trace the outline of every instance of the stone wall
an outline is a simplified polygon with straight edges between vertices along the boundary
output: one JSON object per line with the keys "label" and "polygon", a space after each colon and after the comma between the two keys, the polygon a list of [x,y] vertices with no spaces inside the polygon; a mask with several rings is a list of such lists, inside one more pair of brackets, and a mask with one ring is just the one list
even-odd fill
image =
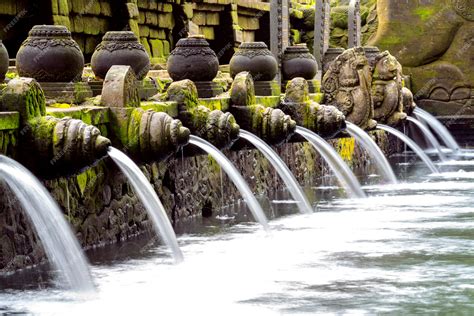
{"label": "stone wall", "polygon": [[[82,246],[87,249],[126,240],[138,234],[151,230],[151,224],[142,204],[138,200],[126,179],[111,160],[107,159],[96,166],[77,176],[46,181],[45,184],[62,209],[66,217],[72,225]],[[182,158],[180,153],[177,157],[165,162],[143,165],[141,169],[150,181],[161,199],[173,223],[186,223],[187,219],[209,215],[210,210],[216,215],[220,208],[237,202],[242,197],[224,173],[221,183],[221,170],[214,160],[205,155]],[[6,272],[41,262],[44,258],[44,252],[28,220],[15,199],[6,187],[2,187],[0,210],[0,272]],[[257,195],[271,195],[283,189],[283,185],[266,159],[256,150],[226,151],[227,153]],[[330,174],[329,169],[308,143],[283,144],[277,151],[290,167],[301,184],[306,187],[328,184],[321,176]],[[354,145],[354,139],[343,138],[331,141],[353,169],[361,170],[365,176],[371,172],[369,160],[365,153]],[[390,143],[384,133],[378,132],[375,136],[384,151],[388,153],[399,148],[394,142]]]}

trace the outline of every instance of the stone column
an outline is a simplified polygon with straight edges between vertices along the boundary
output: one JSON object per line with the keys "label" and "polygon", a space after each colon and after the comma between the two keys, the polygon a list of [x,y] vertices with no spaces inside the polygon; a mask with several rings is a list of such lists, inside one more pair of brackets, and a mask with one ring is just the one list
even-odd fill
{"label": "stone column", "polygon": [[281,61],[283,53],[285,49],[289,44],[289,0],[271,0],[270,9],[270,49],[273,54],[277,60],[279,69],[277,77],[277,81],[281,84]]}
{"label": "stone column", "polygon": [[348,21],[348,48],[351,48],[361,46],[361,28],[360,5],[360,0],[351,0],[349,4]]}
{"label": "stone column", "polygon": [[330,26],[330,4],[329,0],[316,0],[315,6],[314,39],[314,43],[313,47],[314,55],[318,64],[318,72],[315,79],[321,80],[322,75],[323,63],[323,58],[329,46]]}

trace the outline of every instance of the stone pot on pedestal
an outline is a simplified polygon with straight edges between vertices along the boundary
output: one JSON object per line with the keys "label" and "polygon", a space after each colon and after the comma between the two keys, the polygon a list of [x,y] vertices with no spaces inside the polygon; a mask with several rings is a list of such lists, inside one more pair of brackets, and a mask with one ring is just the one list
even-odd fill
{"label": "stone pot on pedestal", "polygon": [[0,83],[4,81],[6,73],[8,72],[9,62],[9,57],[8,52],[6,48],[3,44],[1,40],[0,41]]}
{"label": "stone pot on pedestal", "polygon": [[219,61],[216,54],[209,46],[209,44],[202,35],[195,35],[187,38],[183,38],[178,41],[174,50],[171,52],[167,62],[167,69],[170,76],[174,81],[178,81],[186,79],[193,81],[197,89],[199,97],[204,98],[214,97],[223,92],[222,88],[216,83],[212,81],[217,75],[219,68]]}
{"label": "stone pot on pedestal", "polygon": [[28,77],[36,79],[40,84],[47,98],[63,103],[79,103],[85,100],[85,98],[92,96],[92,92],[87,84],[81,82],[84,65],[84,57],[77,43],[72,39],[71,34],[65,26],[57,25],[36,25],[30,30],[28,38],[24,41],[19,50],[16,57],[16,66],[18,73],[21,77]]}
{"label": "stone pot on pedestal", "polygon": [[288,81],[293,79],[297,77],[301,77],[305,79],[308,83],[310,93],[316,92],[316,86],[313,81],[318,69],[316,60],[312,54],[309,51],[306,44],[300,44],[293,46],[288,46],[285,50],[282,60],[282,73],[284,81],[283,80],[282,86],[285,87]]}
{"label": "stone pot on pedestal", "polygon": [[280,94],[280,87],[274,80],[275,77],[278,71],[278,65],[277,61],[264,42],[244,42],[239,47],[238,51],[233,56],[230,62],[230,73],[233,78],[239,73],[245,71],[249,72],[252,76],[255,86],[255,94],[258,96],[275,96]]}
{"label": "stone pot on pedestal", "polygon": [[97,78],[104,79],[109,69],[114,65],[121,65],[130,66],[134,71],[138,80],[142,80],[147,74],[150,68],[150,59],[145,49],[133,32],[129,31],[112,31],[106,33],[103,37],[101,42],[96,48],[91,60],[91,66],[93,71]]}

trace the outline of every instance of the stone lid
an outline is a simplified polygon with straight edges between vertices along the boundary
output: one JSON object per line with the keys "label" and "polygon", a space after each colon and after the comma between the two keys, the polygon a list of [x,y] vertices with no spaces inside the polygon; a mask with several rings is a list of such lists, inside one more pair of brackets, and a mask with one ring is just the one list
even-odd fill
{"label": "stone lid", "polygon": [[239,47],[239,49],[268,49],[267,45],[263,42],[243,42]]}
{"label": "stone lid", "polygon": [[31,37],[52,37],[50,38],[57,37],[71,37],[71,34],[67,27],[62,25],[36,25],[30,30],[29,35]]}
{"label": "stone lid", "polygon": [[136,35],[131,31],[109,31],[103,36],[102,40],[105,41],[123,41],[127,42],[132,41],[138,41],[138,39]]}
{"label": "stone lid", "polygon": [[177,42],[176,47],[209,47],[209,44],[205,38],[201,35],[194,35],[186,38],[182,38]]}
{"label": "stone lid", "polygon": [[286,47],[285,52],[286,53],[309,53],[309,49],[307,48],[306,44],[296,44],[298,45],[290,46]]}

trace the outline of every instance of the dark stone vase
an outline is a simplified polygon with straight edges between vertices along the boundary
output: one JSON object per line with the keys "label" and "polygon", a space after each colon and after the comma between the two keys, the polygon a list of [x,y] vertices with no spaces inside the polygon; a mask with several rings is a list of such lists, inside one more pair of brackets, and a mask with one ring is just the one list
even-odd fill
{"label": "dark stone vase", "polygon": [[40,82],[68,82],[81,80],[82,73],[84,65],[84,58],[79,46],[71,37],[71,34],[65,26],[55,25],[37,25],[30,30],[28,38],[24,41],[19,50],[16,57],[16,64],[17,70],[20,76],[33,78]]}
{"label": "dark stone vase", "polygon": [[230,73],[233,78],[240,72],[247,71],[252,75],[254,81],[270,81],[274,79],[278,70],[278,65],[276,60],[272,53],[268,49],[267,45],[263,42],[244,42],[239,47],[238,51],[233,56],[230,62]]}
{"label": "dark stone vase", "polygon": [[96,48],[91,60],[91,67],[97,78],[104,79],[109,69],[114,65],[123,65],[130,66],[134,71],[138,80],[142,80],[147,74],[150,68],[150,60],[146,51],[134,33],[130,31],[113,31],[111,32],[107,32],[102,39],[102,41]]}
{"label": "dark stone vase", "polygon": [[317,63],[313,55],[309,51],[305,43],[300,45],[292,46],[287,47],[284,53],[282,60],[282,72],[284,80],[291,80],[297,77],[301,77],[307,80],[310,80],[314,78],[317,72]]}
{"label": "dark stone vase", "polygon": [[324,75],[328,70],[333,61],[341,54],[345,51],[344,50],[343,48],[328,48],[323,58],[323,70],[322,74]]}
{"label": "dark stone vase", "polygon": [[6,49],[1,40],[0,41],[0,82],[2,82],[5,78],[6,73],[8,72],[9,62],[9,57],[7,49]]}
{"label": "dark stone vase", "polygon": [[174,81],[178,81],[188,79],[194,82],[208,82],[213,80],[217,75],[219,68],[219,61],[214,51],[210,48],[208,43],[203,36],[199,35],[181,39],[177,42],[175,49],[171,52],[167,62],[167,69],[170,76]]}

